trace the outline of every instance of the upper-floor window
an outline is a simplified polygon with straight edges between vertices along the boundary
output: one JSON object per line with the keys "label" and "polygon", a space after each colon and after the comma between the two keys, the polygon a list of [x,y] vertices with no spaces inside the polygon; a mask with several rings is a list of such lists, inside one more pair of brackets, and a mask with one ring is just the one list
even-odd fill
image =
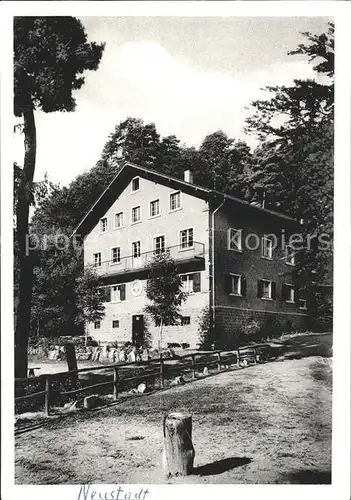
{"label": "upper-floor window", "polygon": [[99,253],[94,253],[93,256],[93,263],[94,267],[100,267],[101,265],[101,252],[97,252]]}
{"label": "upper-floor window", "polygon": [[262,257],[268,259],[272,259],[273,253],[273,241],[271,238],[264,236],[262,239],[261,244],[262,242],[261,251],[262,252],[261,255]]}
{"label": "upper-floor window", "polygon": [[119,320],[113,320],[112,323],[112,328],[119,328]]}
{"label": "upper-floor window", "polygon": [[123,227],[124,223],[124,219],[123,212],[120,212],[115,214],[115,228],[119,228]]}
{"label": "upper-floor window", "polygon": [[229,228],[227,232],[227,246],[228,250],[240,251],[241,253],[242,249],[242,230],[240,229]]}
{"label": "upper-floor window", "polygon": [[105,217],[100,219],[100,232],[103,233],[107,231],[108,224],[107,221],[107,217]]}
{"label": "upper-floor window", "polygon": [[159,254],[165,252],[165,237],[166,236],[162,235],[154,238],[154,252],[155,254]]}
{"label": "upper-floor window", "polygon": [[121,256],[120,247],[115,247],[111,249],[111,263],[115,264],[121,262]]}
{"label": "upper-floor window", "polygon": [[137,206],[132,208],[132,223],[133,223],[137,222],[141,220],[141,213],[140,206]]}
{"label": "upper-floor window", "polygon": [[126,285],[124,284],[120,284],[122,285],[115,285],[111,287],[111,302],[120,302],[125,300],[126,294]]}
{"label": "upper-floor window", "polygon": [[241,296],[245,296],[246,294],[246,280],[244,276],[242,275],[232,274],[232,272],[229,276],[229,290],[228,290],[230,295]]}
{"label": "upper-floor window", "polygon": [[189,325],[190,325],[191,321],[190,316],[181,316],[181,324],[182,326]]}
{"label": "upper-floor window", "polygon": [[178,192],[172,193],[170,195],[170,210],[172,211],[181,208],[181,194],[179,190]]}
{"label": "upper-floor window", "polygon": [[258,297],[264,299],[275,299],[276,297],[276,283],[268,280],[258,280]]}
{"label": "upper-floor window", "polygon": [[307,308],[307,300],[302,298],[298,300],[298,308],[301,310],[306,310]]}
{"label": "upper-floor window", "polygon": [[183,288],[183,291],[187,293],[193,293],[200,292],[201,290],[201,276],[200,272],[196,273],[188,274],[181,276]]}
{"label": "upper-floor window", "polygon": [[139,190],[140,186],[140,178],[138,177],[134,177],[136,178],[132,179],[131,188],[132,192],[135,192]]}
{"label": "upper-floor window", "polygon": [[282,287],[282,297],[286,302],[293,303],[295,302],[295,293],[294,286],[289,284],[283,284]]}
{"label": "upper-floor window", "polygon": [[150,204],[150,217],[154,217],[160,214],[160,203],[158,198],[157,200],[151,201]]}
{"label": "upper-floor window", "polygon": [[140,257],[141,253],[141,246],[140,241],[137,241],[132,243],[132,254],[133,258],[137,258]]}
{"label": "upper-floor window", "polygon": [[193,231],[193,227],[188,229],[182,230],[180,232],[180,248],[183,249],[189,248],[193,247],[194,243]]}
{"label": "upper-floor window", "polygon": [[295,265],[295,254],[294,250],[292,246],[287,245],[286,248],[285,258],[285,262],[290,265]]}

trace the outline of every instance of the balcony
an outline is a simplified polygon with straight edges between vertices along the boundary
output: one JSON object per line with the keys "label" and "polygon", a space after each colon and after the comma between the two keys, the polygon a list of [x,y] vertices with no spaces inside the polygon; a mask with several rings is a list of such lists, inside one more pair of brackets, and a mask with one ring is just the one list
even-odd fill
{"label": "balcony", "polygon": [[[128,256],[122,257],[118,263],[114,263],[110,260],[101,262],[101,266],[93,266],[96,271],[102,278],[122,274],[139,274],[147,271],[147,267],[152,261],[156,253],[155,251],[150,251],[148,252],[141,253],[139,257]],[[175,261],[180,270],[180,272],[188,266],[199,270],[204,268],[205,256],[205,244],[194,241],[193,246],[183,248],[179,245],[167,247],[171,258]]]}

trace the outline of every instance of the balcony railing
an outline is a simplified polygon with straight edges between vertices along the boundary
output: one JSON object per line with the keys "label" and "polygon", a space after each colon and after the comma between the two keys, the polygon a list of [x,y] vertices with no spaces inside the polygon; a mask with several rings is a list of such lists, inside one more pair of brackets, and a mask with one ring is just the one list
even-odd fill
{"label": "balcony railing", "polygon": [[[121,257],[120,261],[115,263],[111,260],[101,262],[101,265],[95,265],[94,267],[99,275],[110,275],[141,270],[147,267],[152,261],[155,255],[163,252],[150,251],[148,252],[141,253],[139,257],[129,256]],[[205,248],[204,243],[194,242],[192,246],[183,248],[179,245],[168,247],[165,249],[169,251],[170,256],[175,262],[190,261],[194,259],[204,259],[205,253]]]}

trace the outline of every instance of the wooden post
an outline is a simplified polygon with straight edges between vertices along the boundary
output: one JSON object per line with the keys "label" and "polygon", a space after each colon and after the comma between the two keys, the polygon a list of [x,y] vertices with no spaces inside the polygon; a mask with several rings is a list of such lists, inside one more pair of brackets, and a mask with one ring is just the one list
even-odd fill
{"label": "wooden post", "polygon": [[194,380],[196,377],[196,366],[195,355],[193,355],[191,356],[192,360],[192,376]]}
{"label": "wooden post", "polygon": [[258,363],[257,362],[256,355],[257,357],[257,349],[255,348],[253,348],[254,354],[254,364]]}
{"label": "wooden post", "polygon": [[45,395],[44,412],[46,416],[49,416],[50,412],[50,377],[48,374],[45,378]]}
{"label": "wooden post", "polygon": [[220,370],[221,372],[221,354],[219,351],[217,354],[218,358],[217,368],[219,372]]}
{"label": "wooden post", "polygon": [[240,352],[238,348],[237,353],[237,367],[240,367]]}
{"label": "wooden post", "polygon": [[194,460],[195,452],[192,441],[192,416],[188,414],[173,413],[164,416],[163,425],[164,439],[163,462],[165,473],[167,477],[188,475],[192,472]]}
{"label": "wooden post", "polygon": [[77,370],[77,362],[76,357],[75,348],[74,344],[70,343],[66,343],[65,346],[66,355],[68,367],[68,371]]}
{"label": "wooden post", "polygon": [[114,367],[114,378],[113,393],[113,397],[114,401],[116,401],[118,397],[118,388],[119,378],[118,367]]}
{"label": "wooden post", "polygon": [[162,356],[162,352],[160,352],[160,378],[161,388],[164,388],[164,364]]}

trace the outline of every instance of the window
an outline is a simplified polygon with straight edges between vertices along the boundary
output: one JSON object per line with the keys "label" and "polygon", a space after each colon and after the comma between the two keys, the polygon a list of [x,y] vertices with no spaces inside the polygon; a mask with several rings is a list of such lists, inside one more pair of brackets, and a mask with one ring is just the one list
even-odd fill
{"label": "window", "polygon": [[189,248],[193,247],[194,242],[193,237],[193,228],[188,228],[190,229],[187,229],[180,231],[180,248],[183,249]]}
{"label": "window", "polygon": [[93,256],[93,262],[94,267],[100,267],[101,265],[101,254],[99,251],[98,253],[94,253]]}
{"label": "window", "polygon": [[164,252],[165,252],[165,236],[163,235],[154,238],[154,253],[156,254],[160,254]]}
{"label": "window", "polygon": [[228,291],[230,295],[243,296],[247,295],[246,294],[246,281],[245,277],[241,275],[231,274],[229,276],[229,284]]}
{"label": "window", "polygon": [[119,228],[123,227],[124,223],[123,212],[120,212],[115,214],[115,228]]}
{"label": "window", "polygon": [[125,284],[121,284],[123,285],[115,285],[111,287],[111,302],[120,302],[125,300],[125,288],[126,288]]}
{"label": "window", "polygon": [[121,258],[120,247],[115,247],[111,249],[111,262],[112,264],[116,264],[121,262]]}
{"label": "window", "polygon": [[119,328],[119,320],[113,320],[112,323],[112,328]]}
{"label": "window", "polygon": [[289,303],[294,303],[295,301],[295,293],[294,286],[289,284],[283,284],[282,287],[282,294],[283,300],[284,300]]}
{"label": "window", "polygon": [[138,191],[140,186],[140,182],[138,181],[140,181],[139,177],[135,177],[137,178],[132,179],[132,185],[131,183],[132,188],[132,192],[134,192]]}
{"label": "window", "polygon": [[150,204],[150,217],[154,217],[159,215],[160,213],[160,203],[158,198],[157,200],[151,201]]}
{"label": "window", "polygon": [[301,310],[307,310],[307,303],[306,299],[299,299],[298,302],[298,308]]}
{"label": "window", "polygon": [[295,265],[295,253],[292,246],[286,246],[286,251],[285,262],[290,265]]}
{"label": "window", "polygon": [[94,329],[100,329],[101,325],[101,323],[98,319],[98,321],[95,321],[94,324]]}
{"label": "window", "polygon": [[227,236],[228,240],[227,245],[228,250],[232,250],[241,252],[242,250],[242,231],[243,230],[239,229],[230,228],[229,230],[228,228]]}
{"label": "window", "polygon": [[266,280],[258,280],[258,297],[264,299],[275,299],[276,297],[276,286],[275,282],[270,281]]}
{"label": "window", "polygon": [[190,316],[182,316],[181,319],[181,324],[182,326],[189,325],[190,325]]}
{"label": "window", "polygon": [[176,210],[181,208],[181,194],[179,190],[178,192],[177,192],[170,194],[170,211]]}
{"label": "window", "polygon": [[132,243],[132,254],[133,258],[137,258],[140,257],[141,253],[141,248],[140,241],[137,241]]}
{"label": "window", "polygon": [[196,293],[201,291],[201,274],[199,273],[191,273],[193,274],[182,275],[181,278],[182,279],[183,291],[187,293]]}
{"label": "window", "polygon": [[140,210],[140,206],[139,206],[132,208],[132,223],[133,223],[137,222],[141,220]]}
{"label": "window", "polygon": [[267,237],[263,237],[262,240],[262,252],[261,256],[264,258],[268,259],[272,259],[273,247],[273,243],[272,239]]}
{"label": "window", "polygon": [[108,285],[108,287],[105,287],[99,288],[99,291],[101,294],[103,302],[110,302],[111,300],[111,289]]}
{"label": "window", "polygon": [[107,231],[107,218],[105,217],[101,219],[100,220],[100,232],[103,233]]}

